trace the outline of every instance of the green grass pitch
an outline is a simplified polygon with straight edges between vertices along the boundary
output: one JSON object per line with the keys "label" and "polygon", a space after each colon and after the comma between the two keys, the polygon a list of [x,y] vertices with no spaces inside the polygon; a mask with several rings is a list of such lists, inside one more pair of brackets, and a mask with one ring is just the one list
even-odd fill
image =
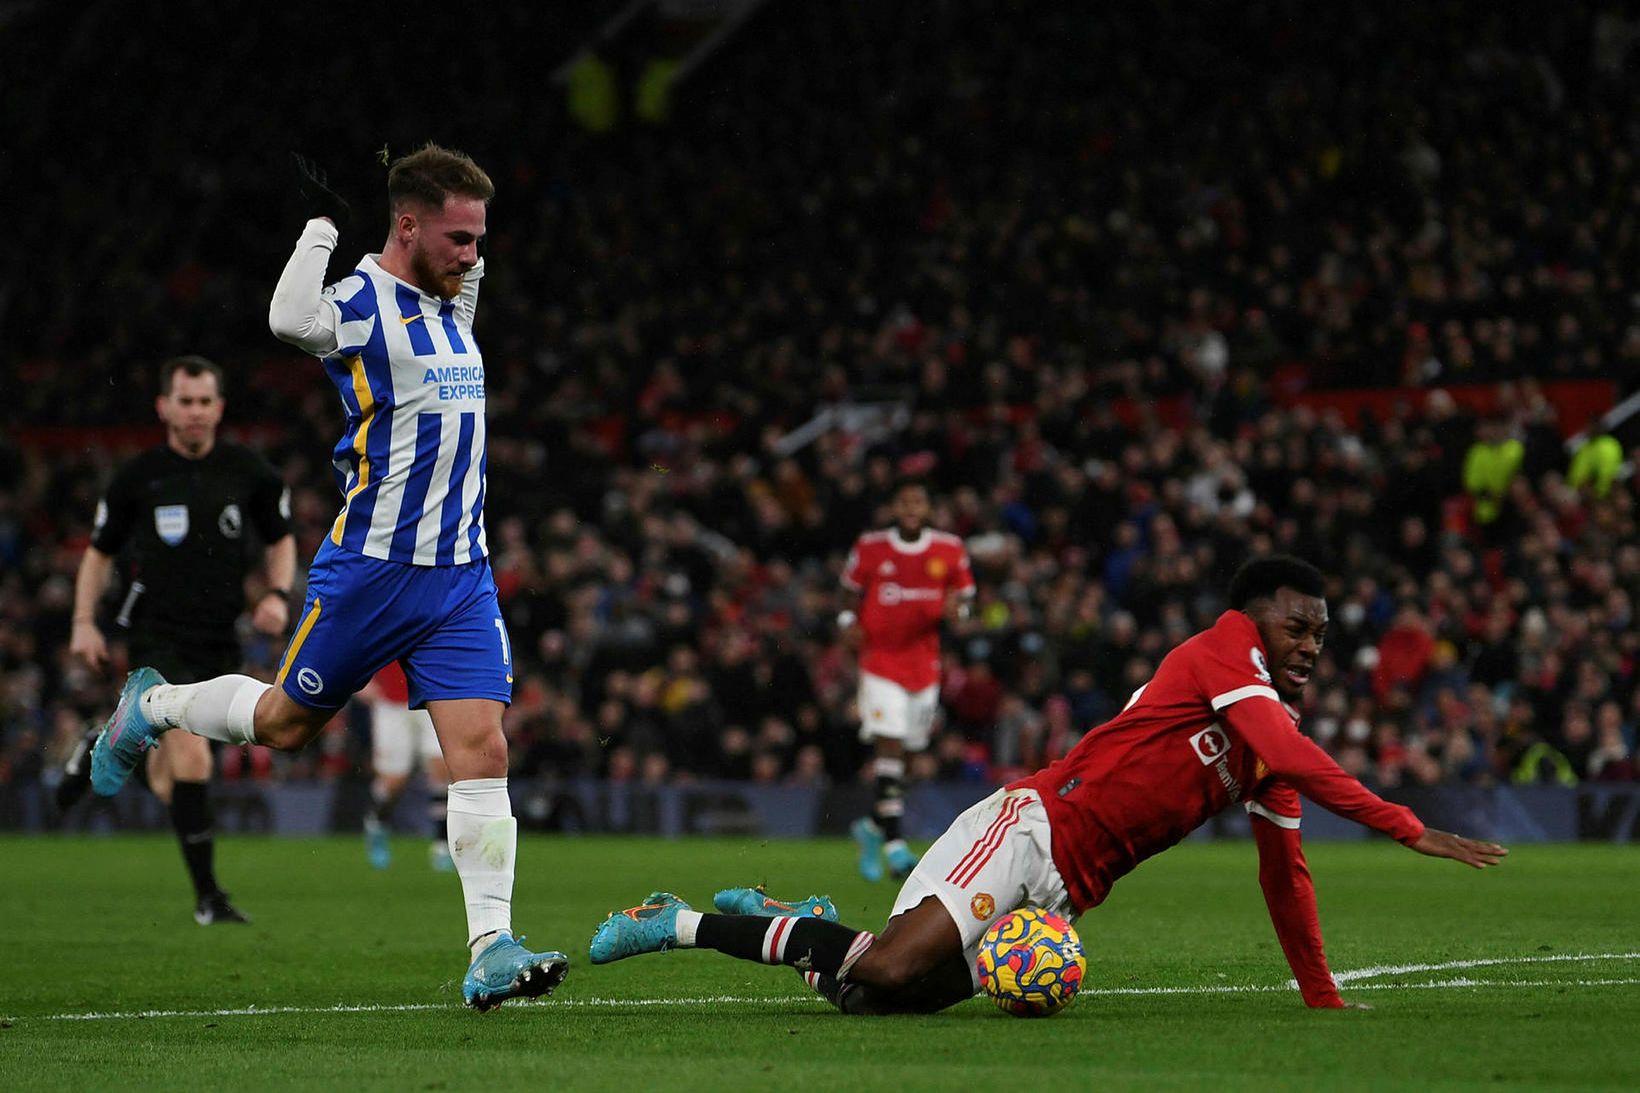
{"label": "green grass pitch", "polygon": [[358,840],[224,839],[218,869],[254,925],[202,929],[192,923],[182,868],[169,838],[0,838],[0,1089],[584,1089],[823,1090],[1483,1088],[1639,1088],[1640,1076],[1640,847],[1547,845],[1520,847],[1502,867],[1483,873],[1417,856],[1386,842],[1310,846],[1331,960],[1348,997],[1373,1010],[1313,1013],[1300,1006],[1262,906],[1251,844],[1186,844],[1144,865],[1079,925],[1090,959],[1086,990],[1068,1011],[1047,1021],[1010,1018],[979,999],[932,1017],[845,1019],[809,995],[793,972],[684,951],[593,968],[585,959],[585,942],[603,914],[665,887],[704,907],[717,887],[765,881],[776,896],[831,892],[848,923],[880,928],[895,890],[859,881],[844,842],[526,837],[521,844],[514,922],[535,947],[567,950],[573,971],[554,999],[478,1015],[459,1007],[464,921],[455,876],[429,872],[422,843],[400,839],[391,870],[370,871]]}

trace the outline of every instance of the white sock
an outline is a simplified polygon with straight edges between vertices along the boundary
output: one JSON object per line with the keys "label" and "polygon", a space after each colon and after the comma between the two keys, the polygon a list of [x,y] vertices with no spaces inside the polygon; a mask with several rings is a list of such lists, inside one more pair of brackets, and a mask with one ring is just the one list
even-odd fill
{"label": "white sock", "polygon": [[479,939],[497,932],[510,932],[510,908],[515,869],[517,823],[513,817],[506,777],[453,781],[448,788],[447,828],[451,855],[462,884],[468,920],[469,947]]}
{"label": "white sock", "polygon": [[691,948],[695,946],[698,927],[703,916],[702,912],[691,910],[680,910],[677,915],[676,924],[677,948]]}
{"label": "white sock", "polygon": [[254,712],[258,701],[271,686],[249,676],[230,674],[195,684],[155,686],[143,694],[141,701],[143,711],[150,721],[167,729],[182,728],[206,738],[232,744],[255,744]]}

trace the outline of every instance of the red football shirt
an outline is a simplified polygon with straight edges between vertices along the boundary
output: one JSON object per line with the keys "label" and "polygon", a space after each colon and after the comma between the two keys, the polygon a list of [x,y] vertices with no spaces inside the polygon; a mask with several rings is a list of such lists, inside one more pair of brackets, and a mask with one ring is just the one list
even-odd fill
{"label": "red football shirt", "polygon": [[915,692],[936,684],[939,678],[939,629],[948,592],[970,592],[974,585],[969,559],[960,537],[926,528],[916,541],[905,541],[892,529],[862,534],[851,551],[842,577],[843,585],[862,594],[858,620],[863,632],[861,669]]}
{"label": "red football shirt", "polygon": [[377,686],[382,700],[402,704],[408,703],[408,682],[399,661],[390,661],[378,670],[372,680]]}
{"label": "red football shirt", "polygon": [[1410,844],[1425,830],[1411,810],[1382,800],[1337,766],[1324,751],[1297,731],[1297,717],[1272,687],[1257,626],[1243,612],[1231,611],[1165,656],[1152,680],[1137,691],[1119,716],[1091,731],[1062,759],[1013,785],[1037,790],[1052,824],[1052,854],[1074,904],[1083,911],[1102,902],[1113,883],[1143,860],[1174,845],[1225,807],[1238,802],[1255,816],[1263,888],[1276,931],[1310,1005],[1340,1005],[1325,963],[1311,882],[1299,845],[1300,791],[1331,810]]}

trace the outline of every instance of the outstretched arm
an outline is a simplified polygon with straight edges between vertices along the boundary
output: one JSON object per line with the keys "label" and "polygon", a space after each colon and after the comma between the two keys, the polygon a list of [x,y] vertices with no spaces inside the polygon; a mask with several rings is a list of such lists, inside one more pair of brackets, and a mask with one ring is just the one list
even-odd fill
{"label": "outstretched arm", "polygon": [[1411,846],[1426,832],[1423,824],[1410,809],[1383,800],[1338,766],[1319,746],[1299,732],[1278,701],[1254,696],[1227,706],[1221,711],[1232,728],[1243,738],[1269,769],[1312,800],[1334,812],[1393,837],[1404,845]]}
{"label": "outstretched arm", "polygon": [[1236,703],[1225,710],[1231,724],[1272,771],[1303,794],[1332,811],[1396,838],[1401,844],[1428,856],[1450,858],[1478,868],[1498,864],[1509,851],[1500,845],[1427,829],[1410,809],[1383,800],[1341,769],[1319,746],[1299,733],[1278,704],[1255,699]]}

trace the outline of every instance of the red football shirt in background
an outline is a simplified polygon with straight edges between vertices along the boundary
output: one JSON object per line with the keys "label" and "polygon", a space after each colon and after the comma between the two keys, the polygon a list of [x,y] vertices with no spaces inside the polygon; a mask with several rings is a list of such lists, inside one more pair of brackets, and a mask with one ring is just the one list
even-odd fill
{"label": "red football shirt in background", "polygon": [[408,704],[408,682],[400,664],[397,660],[389,662],[376,672],[372,680],[379,692],[380,700],[400,704]]}
{"label": "red football shirt in background", "polygon": [[864,634],[860,670],[894,682],[909,691],[920,691],[939,682],[939,629],[948,592],[967,592],[974,588],[970,562],[960,537],[926,528],[917,540],[905,541],[892,529],[862,534],[851,551],[842,578],[845,586],[862,594],[858,620]]}
{"label": "red football shirt in background", "polygon": [[1014,785],[1038,791],[1051,821],[1053,858],[1074,904],[1083,911],[1103,901],[1113,883],[1143,860],[1170,847],[1229,805],[1240,802],[1253,816],[1260,857],[1260,879],[1279,938],[1309,1005],[1340,1005],[1322,952],[1312,884],[1299,846],[1300,792],[1335,812],[1411,844],[1425,829],[1411,810],[1383,801],[1338,767],[1324,751],[1297,731],[1296,716],[1273,689],[1257,627],[1245,613],[1231,611],[1165,656],[1152,680],[1136,692],[1119,716],[1089,732],[1064,758]]}

